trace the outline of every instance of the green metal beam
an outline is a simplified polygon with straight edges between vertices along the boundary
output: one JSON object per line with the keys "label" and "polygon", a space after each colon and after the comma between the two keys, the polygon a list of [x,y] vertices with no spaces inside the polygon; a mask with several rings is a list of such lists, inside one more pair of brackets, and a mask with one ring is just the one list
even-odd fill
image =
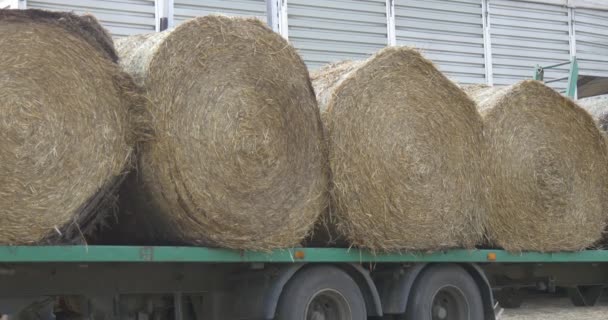
{"label": "green metal beam", "polygon": [[566,91],[566,96],[570,97],[570,98],[574,99],[576,98],[576,94],[578,77],[579,69],[577,59],[574,55],[571,59],[571,64],[569,72],[568,81],[568,85]]}
{"label": "green metal beam", "polygon": [[325,262],[364,262],[387,263],[432,262],[463,262],[474,263],[489,262],[532,263],[581,262],[608,262],[608,250],[589,250],[577,252],[545,253],[532,252],[520,253],[509,253],[503,250],[466,250],[460,249],[434,253],[408,253],[374,254],[370,251],[355,249],[327,248],[298,248],[261,252],[244,251],[195,247],[150,247],[128,246],[0,246],[0,263],[69,262],[84,262],[88,263],[103,262],[192,262],[237,263],[246,262],[279,263],[308,262],[316,263]]}
{"label": "green metal beam", "polygon": [[[542,81],[546,83],[555,82],[568,79],[568,81],[566,90],[563,93],[570,98],[575,99],[576,97],[576,93],[578,77],[579,69],[577,60],[576,56],[572,56],[570,61],[568,61],[544,67],[538,64],[535,65],[534,70],[534,80]],[[544,69],[550,69],[555,68],[569,64],[569,71],[568,76],[547,81],[544,81]]]}

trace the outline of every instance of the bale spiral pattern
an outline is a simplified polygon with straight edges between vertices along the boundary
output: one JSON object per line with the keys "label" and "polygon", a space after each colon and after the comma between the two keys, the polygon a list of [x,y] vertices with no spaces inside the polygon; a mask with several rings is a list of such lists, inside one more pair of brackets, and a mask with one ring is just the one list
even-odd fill
{"label": "bale spiral pattern", "polygon": [[323,145],[322,127],[318,109],[305,65],[294,49],[282,38],[257,19],[230,18],[221,16],[206,16],[185,22],[172,31],[123,39],[117,45],[124,66],[146,90],[150,109],[154,119],[155,139],[143,147],[136,184],[143,196],[129,219],[150,221],[142,241],[217,246],[242,249],[263,250],[297,245],[306,237],[318,216],[327,207],[327,157]]}
{"label": "bale spiral pattern", "polygon": [[0,134],[0,244],[27,244],[49,242],[79,241],[92,233],[105,218],[106,209],[113,204],[115,191],[129,163],[134,142],[129,111],[137,96],[133,83],[112,60],[116,58],[111,39],[92,17],[35,10],[0,10]]}
{"label": "bale spiral pattern", "polygon": [[488,237],[497,245],[511,251],[531,250],[548,252],[581,250],[593,244],[601,238],[606,222],[606,200],[608,196],[608,153],[601,134],[589,115],[574,103],[540,82],[529,80],[507,87],[499,88],[474,87],[467,90],[477,102],[484,121],[485,134],[489,147],[487,157],[490,167],[488,179],[491,209],[488,213]]}
{"label": "bale spiral pattern", "polygon": [[481,120],[472,101],[456,86],[415,50],[401,47],[385,48],[366,61],[337,63],[321,69],[312,76],[329,138],[331,171],[333,176],[333,197],[335,201],[335,222],[339,231],[353,245],[381,251],[432,250],[454,247],[472,247],[481,240],[485,204],[483,195],[481,150],[483,145]]}

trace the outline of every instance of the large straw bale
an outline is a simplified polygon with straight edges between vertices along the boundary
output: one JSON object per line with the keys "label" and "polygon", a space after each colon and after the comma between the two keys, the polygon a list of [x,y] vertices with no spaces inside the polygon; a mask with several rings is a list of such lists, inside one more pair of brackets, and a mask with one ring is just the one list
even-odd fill
{"label": "large straw bale", "polygon": [[456,86],[415,50],[401,47],[390,47],[382,50],[367,60],[360,62],[343,62],[327,66],[314,73],[312,77],[329,138],[331,171],[333,178],[332,192],[336,207],[331,220],[352,245],[383,251],[418,250],[433,250],[455,247],[472,247],[481,240],[485,204],[482,181],[482,157],[483,141],[481,120],[473,102]]}
{"label": "large straw bale", "polygon": [[608,95],[600,95],[596,96],[580,99],[575,102],[592,115],[597,124],[604,132],[608,132]]}
{"label": "large straw bale", "polygon": [[608,153],[601,134],[590,115],[570,100],[540,82],[527,80],[508,87],[496,88],[475,87],[467,90],[477,102],[484,121],[485,134],[489,147],[487,157],[491,166],[488,178],[491,209],[488,214],[488,237],[497,245],[511,251],[535,250],[548,252],[580,250],[592,245],[601,238],[606,222],[606,200],[608,196]]}
{"label": "large straw bale", "polygon": [[117,42],[122,65],[145,89],[149,102],[148,106],[154,118],[155,139],[143,147],[138,173],[133,184],[138,194],[134,199],[137,204],[123,217],[125,224],[143,227],[131,241],[153,243],[175,243],[261,250],[298,245],[310,231],[318,216],[327,206],[328,167],[319,113],[305,65],[292,46],[257,19],[230,18],[222,16],[207,16],[187,21],[171,31],[125,38]]}
{"label": "large straw bale", "polygon": [[130,111],[137,98],[133,81],[114,63],[117,58],[111,39],[93,17],[36,10],[0,10],[0,178],[0,244],[23,244],[74,241],[80,241],[95,231],[104,220],[115,199],[115,192],[130,162],[135,137],[131,129],[132,119]]}

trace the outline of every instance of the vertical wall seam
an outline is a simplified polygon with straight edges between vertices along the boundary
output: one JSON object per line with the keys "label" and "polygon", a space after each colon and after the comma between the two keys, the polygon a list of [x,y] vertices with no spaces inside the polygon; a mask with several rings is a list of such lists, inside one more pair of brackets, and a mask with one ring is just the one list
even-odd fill
{"label": "vertical wall seam", "polygon": [[267,8],[267,21],[268,25],[272,28],[272,30],[281,35],[286,39],[288,39],[288,27],[287,4],[287,0],[266,0]]}
{"label": "vertical wall seam", "polygon": [[[575,57],[577,53],[576,46],[576,27],[575,29],[576,24],[575,9],[572,7],[568,7],[568,13],[569,33],[570,55],[571,57]],[[578,86],[576,86],[574,90],[574,99],[578,99]]]}
{"label": "vertical wall seam", "polygon": [[168,27],[171,28],[175,26],[174,15],[174,0],[165,0],[166,2],[166,7],[165,11],[167,16],[168,22]]}
{"label": "vertical wall seam", "polygon": [[576,56],[576,31],[575,27],[576,23],[575,13],[575,9],[569,6],[568,11],[569,35],[570,51],[570,56]]}
{"label": "vertical wall seam", "polygon": [[490,0],[481,0],[482,4],[483,37],[484,57],[485,69],[486,84],[492,86],[493,84],[493,76],[492,57],[491,34],[490,8]]}
{"label": "vertical wall seam", "polygon": [[155,16],[155,32],[157,32],[161,31],[161,25],[162,13],[165,2],[165,0],[155,0],[154,3],[155,8],[154,12]]}
{"label": "vertical wall seam", "polygon": [[266,0],[266,4],[267,8],[266,12],[267,18],[267,23],[271,28],[274,32],[280,33],[279,14],[278,5],[278,1],[280,0]]}
{"label": "vertical wall seam", "polygon": [[289,26],[288,19],[288,0],[278,0],[279,6],[279,27],[280,33],[284,38],[288,40],[289,39],[288,24]]}
{"label": "vertical wall seam", "polygon": [[396,34],[395,13],[395,9],[394,0],[386,0],[386,4],[387,26],[387,42],[388,46],[395,46],[396,44]]}

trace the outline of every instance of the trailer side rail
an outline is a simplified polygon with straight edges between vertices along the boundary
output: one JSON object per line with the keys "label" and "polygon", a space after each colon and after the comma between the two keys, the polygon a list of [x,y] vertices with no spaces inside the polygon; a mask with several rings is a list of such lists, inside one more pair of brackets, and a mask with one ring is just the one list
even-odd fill
{"label": "trailer side rail", "polygon": [[443,262],[458,263],[548,263],[571,262],[608,262],[608,250],[587,250],[576,252],[545,253],[535,252],[509,253],[503,250],[480,249],[476,250],[456,249],[443,252],[427,253],[374,253],[366,250],[342,248],[297,248],[276,250],[269,252],[258,252],[199,247],[143,246],[0,246],[0,263],[66,262],[185,262],[218,263],[303,263],[439,263]]}

